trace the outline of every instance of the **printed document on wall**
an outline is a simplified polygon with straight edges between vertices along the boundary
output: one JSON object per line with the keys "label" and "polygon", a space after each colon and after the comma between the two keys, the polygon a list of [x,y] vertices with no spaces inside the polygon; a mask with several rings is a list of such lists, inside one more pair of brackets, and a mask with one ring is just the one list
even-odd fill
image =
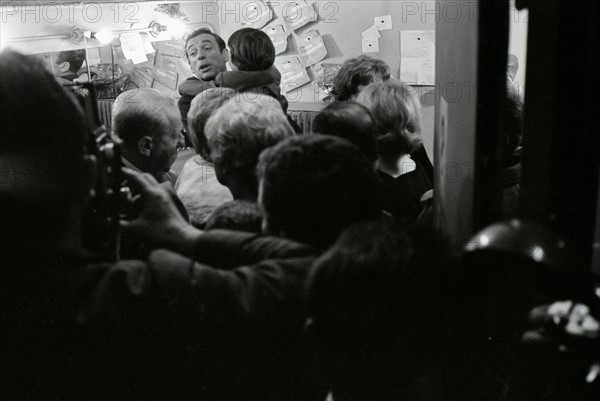
{"label": "printed document on wall", "polygon": [[400,79],[406,83],[420,85],[435,85],[435,31],[431,30],[414,30],[412,31],[401,31],[400,50],[401,57],[400,68]]}

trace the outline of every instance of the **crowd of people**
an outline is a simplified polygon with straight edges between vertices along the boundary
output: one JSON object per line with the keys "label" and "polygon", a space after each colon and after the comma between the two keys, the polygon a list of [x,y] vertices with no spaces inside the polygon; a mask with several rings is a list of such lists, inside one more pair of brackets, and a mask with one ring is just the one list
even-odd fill
{"label": "crowd of people", "polygon": [[[432,225],[430,200],[434,182],[432,163],[421,143],[420,102],[411,86],[392,78],[387,64],[366,56],[346,60],[335,80],[335,100],[315,118],[313,134],[303,135],[286,114],[287,101],[279,86],[281,75],[273,65],[276,51],[266,33],[246,27],[234,33],[227,42],[210,30],[200,29],[187,36],[184,53],[195,75],[181,84],[179,101],[152,88],[125,92],[115,100],[111,130],[120,149],[120,182],[130,190],[129,212],[120,216],[120,260],[101,260],[81,234],[95,230],[87,216],[99,193],[97,183],[107,167],[97,156],[94,134],[74,97],[37,61],[7,49],[0,54],[1,105],[0,164],[0,247],[2,254],[0,305],[0,398],[7,400],[189,400],[240,401],[565,400],[587,400],[598,391],[598,325],[598,303],[584,295],[581,278],[518,255],[508,256],[484,243],[466,256],[454,254]],[[510,95],[507,119],[506,169],[518,170],[522,111],[518,97]],[[184,133],[196,152],[176,175],[171,169]],[[505,211],[510,216],[519,180],[510,180]]]}

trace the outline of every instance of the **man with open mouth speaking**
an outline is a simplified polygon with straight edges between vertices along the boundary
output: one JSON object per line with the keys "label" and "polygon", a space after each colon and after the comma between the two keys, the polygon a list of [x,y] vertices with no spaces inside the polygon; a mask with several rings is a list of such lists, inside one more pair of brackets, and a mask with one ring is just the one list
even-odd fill
{"label": "man with open mouth speaking", "polygon": [[215,87],[214,80],[217,74],[226,70],[226,64],[229,59],[229,55],[226,46],[225,41],[218,35],[205,28],[201,28],[191,33],[187,38],[185,44],[185,54],[192,71],[195,75],[184,81],[178,88],[181,97],[178,102],[184,126],[187,131],[187,116],[192,99],[197,95],[207,89]]}

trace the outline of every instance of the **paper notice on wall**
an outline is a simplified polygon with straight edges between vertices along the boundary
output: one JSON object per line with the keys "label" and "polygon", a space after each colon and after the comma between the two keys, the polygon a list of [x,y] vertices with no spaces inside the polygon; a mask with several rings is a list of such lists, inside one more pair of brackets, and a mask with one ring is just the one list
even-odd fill
{"label": "paper notice on wall", "polygon": [[130,76],[131,81],[138,87],[151,87],[153,82],[153,73],[152,69],[148,68],[141,67],[137,67],[132,70]]}
{"label": "paper notice on wall", "polygon": [[281,87],[284,94],[288,91],[293,90],[311,81],[305,68],[300,61],[298,57],[294,56],[289,56],[287,57],[281,57],[275,60],[275,65],[282,75],[281,82]]}
{"label": "paper notice on wall", "polygon": [[372,40],[377,39],[381,37],[379,30],[376,25],[373,25],[361,33],[363,39],[368,39]]}
{"label": "paper notice on wall", "polygon": [[400,80],[404,82],[413,84],[419,82],[419,74],[420,60],[416,58],[401,58],[400,75]]}
{"label": "paper notice on wall", "polygon": [[125,33],[120,35],[121,47],[124,55],[126,59],[131,59],[134,64],[142,63],[147,61],[146,55],[146,51],[140,33],[136,32],[131,33]]}
{"label": "paper notice on wall", "polygon": [[101,56],[99,49],[100,48],[90,48],[88,49],[87,50],[87,56],[90,66],[96,65],[102,63]]}
{"label": "paper notice on wall", "polygon": [[271,9],[268,4],[263,1],[256,1],[246,4],[242,9],[242,20],[241,25],[245,28],[250,28],[259,29],[265,26],[273,17],[273,13]]}
{"label": "paper notice on wall", "polygon": [[317,11],[313,8],[312,3],[310,4],[303,0],[294,1],[286,3],[283,7],[283,18],[291,30],[295,30],[309,23],[317,20]]}
{"label": "paper notice on wall", "polygon": [[163,66],[156,66],[153,70],[153,78],[157,81],[169,88],[173,90],[177,89],[178,78],[178,74],[174,70],[167,68]]}
{"label": "paper notice on wall", "polygon": [[286,51],[287,47],[289,32],[286,32],[283,25],[270,25],[262,29],[270,38],[275,48],[275,53],[279,54]]}
{"label": "paper notice on wall", "polygon": [[422,85],[435,85],[435,31],[422,31],[401,31],[400,50],[401,55],[400,68],[400,79],[406,83]]}
{"label": "paper notice on wall", "polygon": [[362,52],[365,53],[379,52],[379,39],[362,39]]}
{"label": "paper notice on wall", "polygon": [[142,33],[141,36],[144,47],[146,54],[153,53],[155,52],[155,50],[150,40],[150,35],[149,35],[146,33]]}
{"label": "paper notice on wall", "polygon": [[298,37],[297,45],[301,56],[305,57],[306,65],[313,65],[322,60],[327,56],[327,50],[321,36],[317,30],[311,29]]}
{"label": "paper notice on wall", "polygon": [[183,42],[179,40],[171,40],[169,41],[155,42],[158,52],[163,54],[172,56],[177,57],[183,57],[185,54],[183,46]]}
{"label": "paper notice on wall", "polygon": [[388,30],[392,29],[392,16],[390,15],[386,15],[384,16],[374,17],[374,21],[379,31]]}

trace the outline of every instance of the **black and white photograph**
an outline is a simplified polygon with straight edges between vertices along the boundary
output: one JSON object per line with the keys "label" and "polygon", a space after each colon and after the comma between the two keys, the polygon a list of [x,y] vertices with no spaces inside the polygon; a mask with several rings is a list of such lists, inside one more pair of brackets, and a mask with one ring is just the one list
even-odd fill
{"label": "black and white photograph", "polygon": [[0,401],[596,401],[600,399],[600,9],[597,0],[132,0],[0,1]]}

